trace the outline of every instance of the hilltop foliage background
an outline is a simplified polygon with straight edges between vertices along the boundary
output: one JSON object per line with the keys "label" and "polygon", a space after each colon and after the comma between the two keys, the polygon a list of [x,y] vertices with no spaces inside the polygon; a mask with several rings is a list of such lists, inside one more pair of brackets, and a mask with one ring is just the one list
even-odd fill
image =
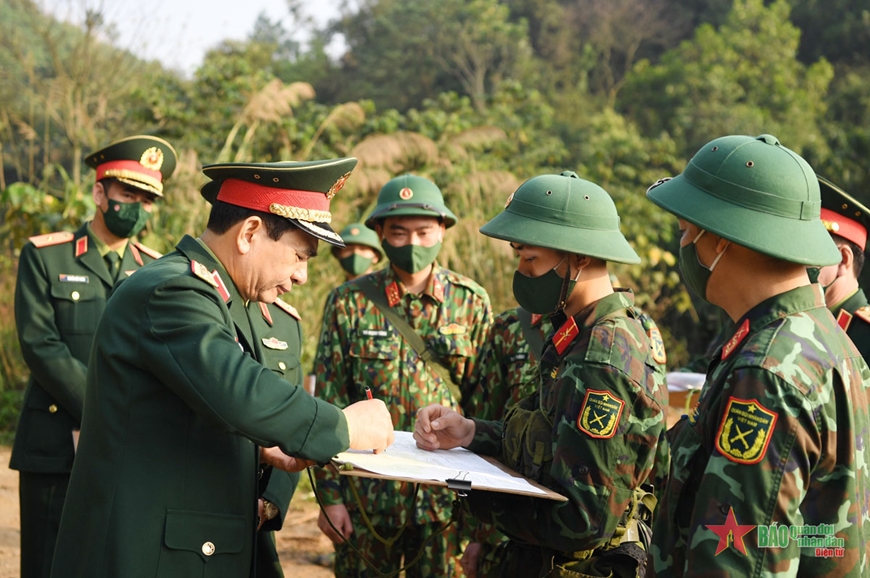
{"label": "hilltop foliage background", "polygon": [[[29,235],[75,227],[92,214],[93,173],[82,164],[83,156],[111,140],[141,132],[169,139],[180,153],[179,167],[166,189],[166,199],[150,221],[143,242],[165,253],[185,234],[203,229],[208,207],[199,195],[202,164],[220,161],[272,161],[357,156],[361,164],[333,203],[337,227],[361,218],[371,207],[380,187],[394,175],[412,171],[436,180],[461,222],[449,232],[440,262],[484,284],[497,312],[513,306],[510,285],[514,264],[508,245],[478,235],[478,227],[500,211],[507,196],[524,180],[541,173],[573,170],[604,187],[614,197],[622,218],[622,230],[643,259],[641,265],[612,270],[663,329],[672,369],[700,354],[717,329],[717,312],[695,307],[678,280],[676,221],[645,200],[645,190],[659,178],[679,173],[700,145],[722,134],[773,134],[808,160],[817,171],[858,196],[870,192],[870,12],[865,0],[438,0],[362,0],[344,5],[341,17],[321,28],[314,26],[301,0],[286,0],[296,29],[314,30],[306,45],[280,24],[261,16],[245,42],[227,41],[210,51],[190,78],[116,47],[99,11],[90,9],[82,22],[64,23],[44,14],[32,0],[6,0],[0,4],[0,286],[0,433],[13,431],[27,372],[18,349],[12,311],[17,254]],[[305,316],[305,364],[311,364],[325,294],[341,280],[336,262],[324,251],[311,265],[308,285],[295,288],[288,298]],[[324,48],[339,34],[347,50],[337,61]]]}

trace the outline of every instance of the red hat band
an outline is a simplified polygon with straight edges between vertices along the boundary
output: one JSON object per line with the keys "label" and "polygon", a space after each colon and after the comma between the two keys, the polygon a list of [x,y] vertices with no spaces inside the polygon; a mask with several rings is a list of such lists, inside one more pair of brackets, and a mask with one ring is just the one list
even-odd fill
{"label": "red hat band", "polygon": [[331,223],[331,214],[329,210],[329,200],[325,192],[283,189],[252,183],[238,179],[226,179],[221,186],[216,200],[258,211],[275,214],[287,218],[305,221]]}
{"label": "red hat band", "polygon": [[860,247],[862,251],[865,249],[868,233],[866,228],[858,222],[828,209],[821,208],[821,219],[827,230],[854,243]]}
{"label": "red hat band", "polygon": [[111,161],[98,165],[96,169],[96,179],[97,181],[107,178],[130,179],[137,180],[152,186],[162,192],[162,173],[158,170],[151,170],[146,168],[136,161],[128,160]]}

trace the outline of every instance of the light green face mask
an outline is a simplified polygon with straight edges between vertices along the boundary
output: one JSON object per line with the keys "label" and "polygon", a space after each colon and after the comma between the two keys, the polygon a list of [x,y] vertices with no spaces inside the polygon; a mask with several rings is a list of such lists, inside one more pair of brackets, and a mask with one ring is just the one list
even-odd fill
{"label": "light green face mask", "polygon": [[399,247],[392,246],[384,239],[381,246],[391,263],[403,271],[410,273],[415,273],[424,269],[433,263],[437,257],[442,246],[441,241],[430,247],[425,247],[417,245],[407,245]]}
{"label": "light green face mask", "polygon": [[145,210],[141,202],[131,203],[122,203],[108,198],[108,209],[103,215],[107,227],[115,236],[123,238],[129,238],[135,236],[142,230],[150,216],[149,212]]}
{"label": "light green face mask", "polygon": [[577,277],[567,281],[567,288],[563,297],[563,290],[567,280],[559,275],[556,271],[564,260],[546,273],[537,277],[531,277],[515,271],[513,281],[513,293],[518,304],[531,313],[544,314],[553,313],[564,306],[561,299],[566,299],[571,294],[580,275],[579,271]]}
{"label": "light green face mask", "polygon": [[360,275],[369,269],[373,261],[373,257],[366,257],[357,253],[352,253],[351,255],[339,259],[339,263],[344,271],[353,276],[358,276]]}

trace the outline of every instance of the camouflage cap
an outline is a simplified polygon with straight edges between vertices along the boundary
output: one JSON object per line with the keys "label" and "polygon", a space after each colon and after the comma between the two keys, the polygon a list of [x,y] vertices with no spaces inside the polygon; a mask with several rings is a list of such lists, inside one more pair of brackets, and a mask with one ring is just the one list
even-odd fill
{"label": "camouflage cap", "polygon": [[[366,227],[364,223],[351,223],[344,227],[339,234],[346,245],[356,244],[365,246],[370,248],[376,252],[381,260],[383,257],[383,250],[377,235],[374,231]],[[335,246],[332,251],[335,253],[337,249]]]}
{"label": "camouflage cap", "polygon": [[640,258],[626,240],[620,231],[617,210],[609,194],[599,186],[581,178],[574,172],[567,171],[557,175],[542,175],[528,180],[510,195],[502,212],[479,229],[482,234],[502,240],[566,251],[610,261],[633,264],[640,263]]}
{"label": "camouflage cap", "polygon": [[96,181],[112,178],[158,196],[163,197],[163,182],[171,176],[176,166],[177,156],[173,147],[166,141],[157,137],[142,135],[136,135],[119,140],[91,154],[85,158],[86,165],[96,170]]}
{"label": "camouflage cap", "polygon": [[849,194],[839,187],[823,177],[818,177],[821,196],[821,218],[824,225],[829,232],[844,238],[856,244],[864,251],[870,226],[870,210],[867,206],[868,202],[860,200],[858,196]]}
{"label": "camouflage cap", "polygon": [[380,190],[375,208],[365,223],[369,228],[374,229],[375,223],[389,217],[414,216],[430,216],[442,219],[447,228],[453,226],[457,220],[455,215],[446,207],[441,190],[435,183],[428,179],[420,176],[408,174],[393,178]]}
{"label": "camouflage cap", "polygon": [[703,146],[689,162],[683,173],[672,179],[662,179],[647,190],[647,197],[654,203],[671,213],[717,235],[751,249],[792,263],[823,266],[839,262],[840,254],[820,219],[821,200],[816,175],[803,158],[782,145],[773,135],[754,137],[733,134],[716,139]]}
{"label": "camouflage cap", "polygon": [[277,215],[286,218],[303,230],[315,237],[335,246],[345,246],[341,238],[330,226],[332,215],[329,209],[331,199],[343,186],[357,163],[357,158],[348,157],[337,159],[297,162],[255,163],[226,163],[203,166],[203,173],[214,180],[202,186],[201,195],[211,203],[220,201],[258,211]]}

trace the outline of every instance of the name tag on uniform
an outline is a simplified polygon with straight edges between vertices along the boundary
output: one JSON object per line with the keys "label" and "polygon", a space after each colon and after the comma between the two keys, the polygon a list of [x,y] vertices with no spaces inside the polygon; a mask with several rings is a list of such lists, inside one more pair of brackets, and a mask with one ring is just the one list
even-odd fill
{"label": "name tag on uniform", "polygon": [[389,333],[385,330],[379,330],[365,329],[361,331],[363,335],[369,337],[387,337]]}
{"label": "name tag on uniform", "polygon": [[89,276],[85,275],[59,274],[59,281],[66,283],[82,283],[89,284]]}
{"label": "name tag on uniform", "polygon": [[513,363],[521,361],[526,361],[530,356],[526,353],[519,353],[508,356],[507,360],[509,363]]}

